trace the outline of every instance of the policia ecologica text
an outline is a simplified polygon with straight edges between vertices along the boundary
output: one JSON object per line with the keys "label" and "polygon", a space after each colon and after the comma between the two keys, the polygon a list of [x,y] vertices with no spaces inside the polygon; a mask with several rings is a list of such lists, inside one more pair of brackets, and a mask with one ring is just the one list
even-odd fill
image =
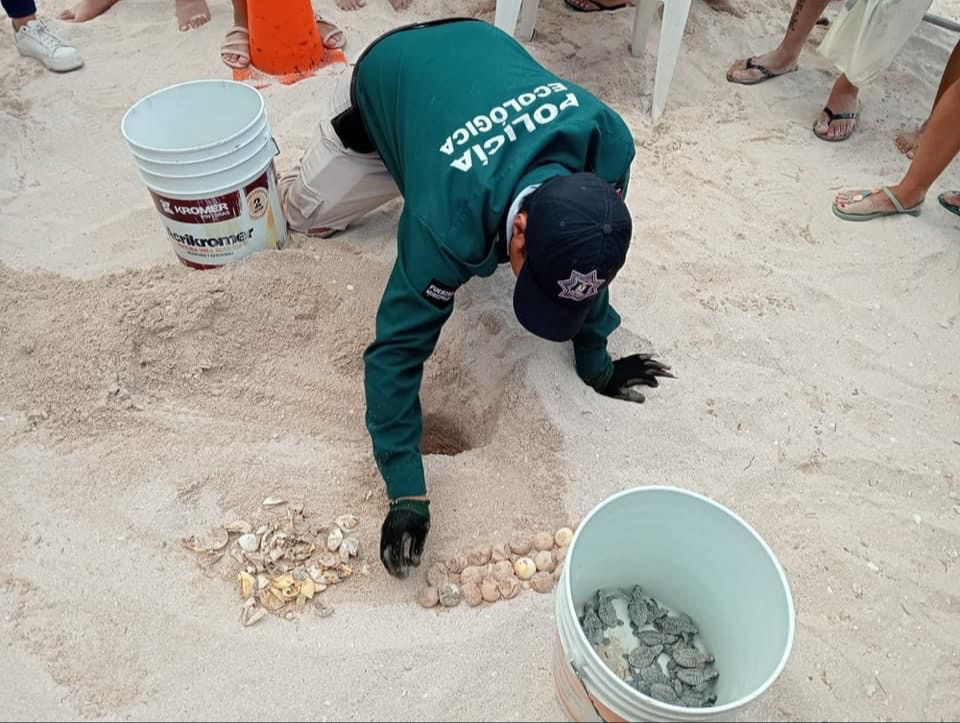
{"label": "policia ecologica text", "polygon": [[321,237],[345,229],[355,220],[399,195],[405,200],[398,231],[398,254],[377,314],[375,340],[365,352],[366,419],[376,459],[391,501],[381,536],[381,559],[391,574],[402,577],[419,564],[431,522],[421,452],[422,417],[419,396],[423,367],[453,309],[456,290],[474,276],[489,277],[500,264],[509,263],[517,277],[513,306],[520,324],[539,337],[558,342],[573,340],[577,375],[601,394],[635,402],[645,400],[637,385],[658,386],[658,377],[673,377],[667,366],[641,353],[613,361],[606,349],[607,339],[621,321],[609,301],[608,287],[625,262],[632,231],[631,215],[623,201],[634,151],[632,134],[618,114],[581,88],[548,72],[508,35],[483,21],[450,20],[401,28],[378,39],[359,59],[349,82],[341,82],[297,173],[280,180],[287,220],[293,229]]}

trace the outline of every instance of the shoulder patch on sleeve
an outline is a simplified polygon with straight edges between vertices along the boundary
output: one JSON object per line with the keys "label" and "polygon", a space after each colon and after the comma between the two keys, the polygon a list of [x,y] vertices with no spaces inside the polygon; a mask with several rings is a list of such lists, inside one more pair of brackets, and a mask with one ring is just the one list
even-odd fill
{"label": "shoulder patch on sleeve", "polygon": [[453,302],[456,288],[435,279],[433,279],[422,293],[423,298],[438,308],[444,308]]}

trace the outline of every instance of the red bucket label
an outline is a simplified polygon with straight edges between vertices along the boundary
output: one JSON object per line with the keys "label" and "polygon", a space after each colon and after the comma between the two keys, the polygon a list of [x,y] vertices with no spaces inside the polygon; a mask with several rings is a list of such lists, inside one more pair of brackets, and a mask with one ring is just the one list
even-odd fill
{"label": "red bucket label", "polygon": [[163,218],[164,227],[181,262],[194,268],[210,268],[222,265],[260,250],[282,248],[286,240],[286,224],[282,215],[273,162],[261,175],[237,191],[201,199],[178,199],[151,192],[156,208]]}

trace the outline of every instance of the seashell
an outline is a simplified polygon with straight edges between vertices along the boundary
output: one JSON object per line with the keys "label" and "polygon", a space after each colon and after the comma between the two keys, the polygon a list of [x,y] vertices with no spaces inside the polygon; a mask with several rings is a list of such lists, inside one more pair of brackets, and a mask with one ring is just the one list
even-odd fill
{"label": "seashell", "polygon": [[557,531],[554,536],[554,541],[558,547],[563,548],[568,547],[572,541],[574,532],[571,528],[565,527],[558,530]]}
{"label": "seashell", "polygon": [[512,553],[523,556],[527,555],[530,551],[532,547],[532,542],[529,536],[518,534],[511,538],[509,545]]}
{"label": "seashell", "polygon": [[316,557],[320,565],[325,568],[336,568],[340,563],[338,556],[330,552],[326,551],[321,553]]}
{"label": "seashell", "polygon": [[359,554],[359,540],[355,537],[346,537],[340,545],[340,557],[343,562],[348,562],[350,558],[355,557]]}
{"label": "seashell", "polygon": [[206,533],[181,539],[181,545],[187,549],[197,553],[212,552],[220,551],[226,547],[229,542],[229,533],[223,528],[216,527],[211,529]]}
{"label": "seashell", "polygon": [[442,605],[447,608],[456,607],[462,601],[463,597],[459,588],[452,583],[448,583],[439,589],[439,600]]}
{"label": "seashell", "polygon": [[442,563],[437,563],[430,567],[427,573],[427,579],[429,586],[439,589],[440,587],[448,582],[448,568]]}
{"label": "seashell", "polygon": [[330,532],[328,536],[326,545],[328,550],[333,553],[338,551],[344,539],[343,533],[339,527],[334,527]]}
{"label": "seashell", "polygon": [[308,578],[300,583],[300,589],[299,591],[300,595],[309,600],[312,600],[317,591],[317,586],[315,580]]}
{"label": "seashell", "polygon": [[264,618],[267,614],[266,610],[257,606],[256,600],[251,598],[247,600],[241,609],[240,622],[243,627],[251,627]]}
{"label": "seashell", "polygon": [[336,520],[336,526],[346,532],[351,532],[355,530],[359,527],[359,521],[357,517],[351,514],[339,516]]}
{"label": "seashell", "polygon": [[531,578],[530,583],[531,588],[536,592],[541,593],[548,593],[552,591],[554,586],[554,579],[548,572],[538,572]]}
{"label": "seashell", "polygon": [[481,582],[480,590],[483,598],[486,602],[491,603],[497,602],[500,598],[499,586],[497,580],[488,576]]}
{"label": "seashell", "polygon": [[514,572],[519,579],[523,581],[528,581],[536,574],[537,570],[535,562],[529,558],[524,557],[517,560],[517,561],[514,565]]}
{"label": "seashell", "polygon": [[501,597],[505,600],[509,600],[515,598],[519,593],[521,588],[519,580],[512,575],[511,576],[499,579],[498,580],[498,585]]}
{"label": "seashell", "polygon": [[254,532],[259,537],[261,537],[267,533],[270,529],[268,525],[263,525]]}
{"label": "seashell", "polygon": [[499,580],[514,577],[514,565],[509,560],[505,560],[495,563],[493,566],[493,577]]}
{"label": "seashell", "polygon": [[510,560],[510,548],[508,543],[499,543],[492,546],[491,556],[491,560],[495,563],[507,560]]}
{"label": "seashell", "polygon": [[257,601],[267,610],[271,612],[277,612],[285,605],[284,601],[273,594],[272,588],[260,593],[257,597]]}
{"label": "seashell", "polygon": [[461,573],[469,566],[469,562],[464,554],[458,554],[446,562],[446,567],[449,574],[458,575]]}
{"label": "seashell", "polygon": [[567,556],[569,550],[569,546],[561,546],[555,551],[554,555],[556,562],[558,566],[563,564]]}
{"label": "seashell", "polygon": [[544,572],[548,573],[553,572],[556,566],[554,560],[552,551],[540,551],[533,558],[535,564],[538,572]]}
{"label": "seashell", "polygon": [[489,546],[479,546],[472,549],[468,552],[467,558],[470,564],[474,566],[483,566],[489,563],[491,558],[491,547]]}
{"label": "seashell", "polygon": [[429,586],[422,589],[419,594],[417,599],[421,607],[429,609],[436,607],[439,603],[439,592],[437,588],[432,586]]}
{"label": "seashell", "polygon": [[550,551],[554,546],[554,537],[551,533],[545,532],[538,532],[534,538],[534,547],[539,551]]}
{"label": "seashell", "polygon": [[464,599],[470,607],[475,607],[483,602],[483,596],[480,587],[474,583],[466,583],[460,588]]}
{"label": "seashell", "polygon": [[474,584],[479,585],[485,575],[483,568],[474,566],[469,566],[463,570],[460,576],[461,582],[463,584],[473,583]]}
{"label": "seashell", "polygon": [[250,523],[240,520],[226,524],[224,528],[228,533],[235,534],[248,534],[254,531]]}
{"label": "seashell", "polygon": [[260,539],[254,534],[247,533],[241,536],[238,540],[239,547],[246,552],[254,553],[258,551],[260,544]]}
{"label": "seashell", "polygon": [[263,507],[271,508],[287,504],[286,500],[280,497],[276,496],[270,496],[265,498],[262,503]]}
{"label": "seashell", "polygon": [[245,571],[241,571],[238,576],[241,589],[241,595],[243,599],[248,599],[252,598],[256,589],[256,580],[252,575]]}

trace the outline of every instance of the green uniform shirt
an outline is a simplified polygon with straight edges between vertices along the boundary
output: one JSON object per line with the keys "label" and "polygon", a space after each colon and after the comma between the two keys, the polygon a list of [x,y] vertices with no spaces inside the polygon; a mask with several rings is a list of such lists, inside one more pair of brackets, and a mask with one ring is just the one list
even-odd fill
{"label": "green uniform shirt", "polygon": [[[369,134],[405,200],[398,231],[398,255],[377,314],[375,340],[365,353],[366,419],[376,459],[391,498],[427,493],[419,445],[423,428],[419,394],[424,363],[434,349],[442,327],[452,312],[455,290],[475,276],[487,277],[507,260],[504,221],[513,199],[524,189],[558,175],[590,171],[625,190],[634,153],[633,136],[618,114],[581,88],[548,72],[509,36],[484,21],[458,20],[412,27],[386,35],[369,48],[354,72],[354,98]],[[601,389],[613,371],[605,343],[621,321],[604,290],[595,300],[583,328],[574,339],[577,374],[587,383]]]}

